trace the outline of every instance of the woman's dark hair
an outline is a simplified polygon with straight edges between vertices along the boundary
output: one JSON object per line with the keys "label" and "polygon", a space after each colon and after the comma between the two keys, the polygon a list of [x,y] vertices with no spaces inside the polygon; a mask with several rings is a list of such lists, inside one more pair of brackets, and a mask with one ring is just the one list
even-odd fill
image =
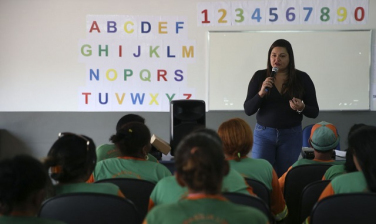
{"label": "woman's dark hair", "polygon": [[[287,92],[290,97],[296,97],[302,99],[304,91],[302,83],[301,78],[296,75],[296,71],[293,50],[291,44],[287,40],[283,39],[277,39],[270,47],[268,53],[267,65],[266,76],[265,78],[271,76],[272,66],[270,62],[270,57],[272,50],[276,47],[284,47],[289,55],[289,64],[287,69],[288,71],[288,77],[282,87],[282,93],[283,93]],[[260,88],[262,84],[262,82],[261,81]]]}
{"label": "woman's dark hair", "polygon": [[[345,167],[345,171],[348,173],[352,172],[357,171],[357,169],[353,160],[353,154],[351,149],[349,147],[346,151],[346,160],[344,166]],[[361,127],[365,126],[365,124],[361,123],[357,124],[354,124],[350,129],[348,134],[348,138],[354,131]]]}
{"label": "woman's dark hair", "polygon": [[48,153],[47,157],[44,162],[47,169],[51,168],[51,178],[61,183],[69,183],[78,179],[84,177],[93,172],[97,160],[96,153],[96,148],[95,144],[92,139],[86,136],[82,135],[78,135],[71,133],[65,132],[67,133],[60,133],[58,138],[52,146]]}
{"label": "woman's dark hair", "polygon": [[114,143],[121,153],[121,154],[125,156],[140,157],[142,154],[142,150],[145,146],[150,144],[150,140],[151,136],[150,131],[146,125],[142,123],[138,122],[133,122],[123,125],[122,127],[115,135],[111,136],[110,141]]}
{"label": "woman's dark hair", "polygon": [[210,132],[199,130],[187,135],[179,144],[176,151],[175,160],[176,171],[184,181],[187,186],[194,191],[198,192],[201,191],[212,195],[220,193],[223,177],[228,170],[228,164],[225,160],[220,139],[214,130],[211,135]]}
{"label": "woman's dark hair", "polygon": [[36,193],[41,190],[46,189],[50,181],[47,173],[41,162],[35,159],[30,156],[24,155],[20,155],[10,159],[6,159],[0,162],[0,214],[7,215],[11,213],[16,206],[25,202],[31,195]]}
{"label": "woman's dark hair", "polygon": [[355,130],[349,137],[348,141],[349,147],[352,151],[357,160],[360,167],[364,175],[367,182],[368,188],[371,192],[376,192],[376,137],[375,139],[376,133],[376,126],[364,126]]}
{"label": "woman's dark hair", "polygon": [[131,122],[136,122],[145,123],[145,119],[142,117],[136,114],[127,114],[120,118],[118,122],[117,123],[116,127],[116,131],[119,131],[123,125],[124,125]]}

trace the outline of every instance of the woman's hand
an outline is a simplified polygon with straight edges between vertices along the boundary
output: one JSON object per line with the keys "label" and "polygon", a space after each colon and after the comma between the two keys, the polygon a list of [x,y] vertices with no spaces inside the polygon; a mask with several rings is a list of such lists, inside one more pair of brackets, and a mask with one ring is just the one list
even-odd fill
{"label": "woman's hand", "polygon": [[261,90],[260,90],[258,94],[261,96],[259,97],[263,97],[269,92],[265,89],[268,88],[270,92],[270,89],[273,87],[274,79],[273,77],[267,77],[263,83],[262,84]]}
{"label": "woman's hand", "polygon": [[305,106],[304,102],[300,99],[294,97],[293,99],[289,101],[290,105],[291,108],[296,111],[300,113],[301,112],[304,110]]}

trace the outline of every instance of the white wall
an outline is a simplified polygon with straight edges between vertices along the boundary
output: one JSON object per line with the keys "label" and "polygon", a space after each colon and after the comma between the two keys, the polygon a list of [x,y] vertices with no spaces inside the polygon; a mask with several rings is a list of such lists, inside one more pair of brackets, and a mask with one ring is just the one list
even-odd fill
{"label": "white wall", "polygon": [[[374,32],[376,28],[376,1],[369,1],[369,16],[367,24],[346,26],[335,25],[323,26],[319,25],[301,26],[274,25],[252,26],[229,26],[197,27],[197,0],[149,0],[131,1],[109,0],[105,1],[89,0],[68,0],[64,1],[52,0],[0,0],[0,112],[0,157],[7,157],[20,153],[25,153],[40,157],[45,156],[51,145],[57,138],[57,134],[62,131],[70,131],[87,135],[93,138],[97,145],[108,142],[110,135],[114,133],[117,120],[127,112],[72,112],[77,110],[61,106],[70,103],[69,99],[73,97],[76,93],[57,94],[59,88],[72,86],[71,79],[78,77],[80,83],[85,83],[85,65],[78,63],[78,42],[80,38],[85,38],[86,15],[105,15],[186,16],[188,21],[188,39],[195,41],[196,50],[195,63],[188,65],[188,71],[193,77],[186,83],[198,88],[198,95],[205,95],[208,65],[208,31],[233,30],[287,30],[298,29],[303,30],[322,29],[326,30],[357,29],[370,29]],[[376,112],[369,111],[357,112],[321,112],[316,119],[303,118],[303,126],[312,123],[324,120],[334,123],[338,127],[341,137],[341,147],[344,148],[347,133],[352,124],[361,122],[376,125]],[[169,142],[169,112],[142,112],[151,131]],[[240,117],[248,121],[253,129],[255,122],[255,116],[248,117],[241,111],[226,111],[212,112],[208,111],[207,116],[207,127],[217,129],[222,122],[233,117]],[[45,98],[41,100],[36,99],[33,94],[38,91],[45,93]],[[22,105],[32,100],[35,107],[26,109]],[[59,83],[58,87],[49,87],[47,83]],[[373,35],[373,48],[375,45],[375,35]],[[29,89],[25,94],[24,89]]]}
{"label": "white wall", "polygon": [[[272,24],[268,22],[269,14],[262,17],[267,21],[259,25],[236,25],[216,23],[220,14],[214,11],[223,8],[227,10],[227,19],[231,22],[231,3],[239,1],[213,1],[153,0],[131,1],[118,0],[100,1],[82,0],[78,1],[38,0],[1,0],[0,5],[0,41],[0,111],[169,111],[169,100],[165,95],[175,93],[175,99],[183,98],[185,91],[193,94],[192,98],[207,100],[208,88],[208,31],[245,31],[322,30],[376,30],[376,1],[369,1],[367,23],[341,25],[335,21],[330,26],[318,21],[320,12],[315,13],[316,22],[307,25],[282,23]],[[133,39],[122,32],[124,44],[134,41],[133,48],[140,42],[146,46],[161,42],[161,48],[171,45],[173,52],[181,56],[174,46],[180,49],[181,45],[195,46],[194,57],[188,60],[181,58],[172,60],[166,57],[165,49],[160,51],[160,58],[135,60],[114,58],[108,60],[83,57],[80,51],[82,44],[91,40],[92,35],[88,32],[91,24],[88,16],[98,16],[102,15],[105,21],[116,16],[126,17],[135,22],[137,27],[142,20],[152,22],[154,32],[159,21],[167,22],[169,33],[162,35],[157,32],[145,38],[140,35]],[[133,68],[135,73],[148,66],[152,69],[153,82],[141,82],[136,73],[132,78],[139,82],[113,82],[104,80],[104,71],[108,68]],[[279,17],[282,22],[286,5],[299,5],[301,1],[293,0],[282,1],[240,1],[250,7],[256,5],[267,9],[274,5],[281,9]],[[93,85],[89,80],[88,67],[102,64],[102,81]],[[130,98],[130,92],[145,93],[145,101],[141,107],[133,105]],[[312,3],[315,8],[326,4],[333,9],[330,16],[335,17],[336,1],[306,1],[305,4]],[[156,81],[156,67],[168,70],[168,82]],[[212,25],[201,26],[203,7],[211,12]],[[111,101],[105,105],[99,104],[97,90],[104,93],[109,92]],[[184,82],[174,82],[172,72],[177,68],[184,70]],[[183,32],[180,36],[173,36],[175,21],[185,21]],[[89,105],[84,104],[85,99],[82,93],[89,90],[93,92],[93,102]],[[103,35],[103,44],[117,43],[120,39],[113,40],[110,35]],[[120,104],[114,93],[119,93],[119,99],[125,92],[124,103]],[[158,95],[158,105],[154,102],[151,94]],[[373,68],[371,85],[375,85]],[[368,2],[362,0],[344,1],[345,2]],[[248,12],[252,12],[253,8],[243,8]],[[375,39],[373,35],[372,46],[375,47]],[[348,19],[352,16],[348,11]]]}

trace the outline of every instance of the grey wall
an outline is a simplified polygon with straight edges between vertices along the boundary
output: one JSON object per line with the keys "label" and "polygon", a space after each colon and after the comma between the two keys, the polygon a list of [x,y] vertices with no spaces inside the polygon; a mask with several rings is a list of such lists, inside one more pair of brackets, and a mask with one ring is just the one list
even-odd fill
{"label": "grey wall", "polygon": [[[117,112],[0,112],[0,158],[12,156],[16,154],[25,153],[32,155],[39,158],[44,157],[47,153],[49,148],[56,139],[59,132],[68,131],[86,135],[94,139],[97,146],[108,142],[109,136],[115,132],[115,126],[119,118],[125,114]],[[355,123],[362,123],[376,125],[376,112],[368,111],[357,112],[354,111],[350,112],[320,112],[319,117],[315,119],[303,118],[303,126],[324,120],[335,124],[338,129],[341,136],[341,148],[346,149],[346,138],[349,128]],[[152,133],[157,135],[169,142],[170,130],[170,114],[167,112],[147,112],[138,114],[144,117]],[[253,129],[255,124],[255,116],[248,117],[241,111],[229,112],[223,111],[221,112],[207,112],[206,117],[206,126],[216,130],[223,121],[235,117],[239,117],[245,119]]]}

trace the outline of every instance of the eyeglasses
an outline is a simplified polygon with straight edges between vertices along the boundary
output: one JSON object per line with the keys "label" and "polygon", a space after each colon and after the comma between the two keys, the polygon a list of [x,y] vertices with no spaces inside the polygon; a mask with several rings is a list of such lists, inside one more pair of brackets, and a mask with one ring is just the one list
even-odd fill
{"label": "eyeglasses", "polygon": [[85,141],[87,146],[87,151],[89,151],[90,141],[86,138],[84,136],[75,134],[76,133],[66,132],[62,132],[58,134],[59,139],[60,138],[64,136],[68,136],[69,135],[77,137]]}

